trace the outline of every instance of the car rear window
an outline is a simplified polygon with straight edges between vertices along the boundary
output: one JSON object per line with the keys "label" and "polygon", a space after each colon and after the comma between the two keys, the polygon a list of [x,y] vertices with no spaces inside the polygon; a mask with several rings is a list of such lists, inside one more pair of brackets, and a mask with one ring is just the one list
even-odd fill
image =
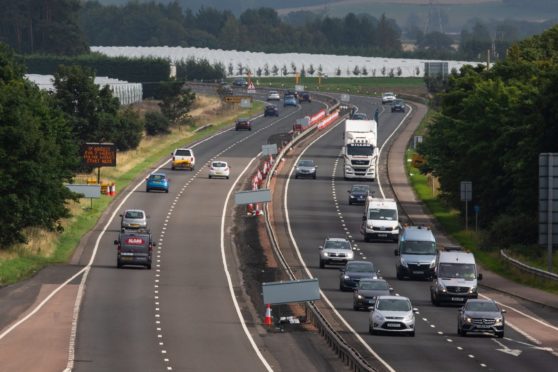
{"label": "car rear window", "polygon": [[149,236],[145,235],[124,235],[121,240],[122,241],[122,245],[128,247],[140,247],[147,246],[149,242]]}
{"label": "car rear window", "polygon": [[211,164],[213,165],[211,166],[218,168],[222,168],[227,166],[227,163],[223,162],[215,162]]}
{"label": "car rear window", "polygon": [[374,271],[374,267],[372,263],[368,263],[361,262],[357,263],[351,263],[347,264],[347,271],[354,272],[372,272]]}
{"label": "car rear window", "polygon": [[180,156],[191,156],[191,151],[186,149],[178,149],[177,151],[176,149],[175,155]]}
{"label": "car rear window", "polygon": [[138,219],[144,218],[144,216],[143,212],[139,211],[127,211],[125,215],[125,218]]}
{"label": "car rear window", "polygon": [[150,179],[156,181],[161,181],[165,179],[165,176],[161,175],[152,175],[151,174]]}

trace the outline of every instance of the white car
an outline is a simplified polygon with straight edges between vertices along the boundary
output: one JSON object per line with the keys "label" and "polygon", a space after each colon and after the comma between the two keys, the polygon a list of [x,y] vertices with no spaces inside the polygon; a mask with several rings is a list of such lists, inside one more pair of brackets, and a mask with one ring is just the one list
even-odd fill
{"label": "white car", "polygon": [[383,93],[381,101],[382,101],[382,105],[383,104],[391,103],[396,100],[396,95],[392,92],[387,92]]}
{"label": "white car", "polygon": [[397,332],[406,333],[413,337],[415,336],[415,313],[417,310],[412,308],[411,301],[406,296],[377,296],[369,316],[369,333],[374,334],[381,332]]}
{"label": "white car", "polygon": [[280,98],[281,100],[279,93],[276,91],[269,91],[267,98],[268,101],[273,101],[271,100],[280,101]]}
{"label": "white car", "polygon": [[214,177],[225,177],[223,178],[229,179],[230,173],[230,167],[229,167],[227,162],[219,160],[215,160],[210,163],[209,167],[209,171],[208,178],[210,179]]}
{"label": "white car", "polygon": [[343,238],[326,238],[324,243],[325,244],[319,247],[320,252],[319,265],[320,268],[325,268],[326,265],[341,264],[345,264],[349,261],[354,260],[354,253],[350,243],[347,239]]}

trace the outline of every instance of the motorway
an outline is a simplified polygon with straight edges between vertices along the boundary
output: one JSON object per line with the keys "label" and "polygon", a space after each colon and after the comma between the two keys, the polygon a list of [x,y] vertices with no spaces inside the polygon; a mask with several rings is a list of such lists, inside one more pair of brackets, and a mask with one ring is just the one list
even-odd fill
{"label": "motorway", "polygon": [[[249,299],[243,292],[242,277],[232,234],[234,215],[234,192],[242,190],[256,167],[257,156],[270,137],[288,132],[296,119],[313,114],[324,108],[324,104],[316,102],[285,108],[279,101],[280,117],[255,117],[251,131],[235,131],[232,127],[189,146],[194,148],[197,168],[193,171],[172,171],[167,158],[144,174],[157,170],[166,172],[170,179],[170,193],[145,192],[145,185],[141,177],[120,193],[92,231],[84,237],[71,264],[49,267],[30,280],[3,290],[0,305],[4,311],[0,319],[4,331],[0,335],[0,370],[53,371],[200,371],[245,371],[284,370],[327,371],[342,370],[343,366],[329,351],[319,335],[301,335],[279,334],[269,338],[260,321],[264,309],[254,309]],[[116,248],[113,242],[119,232],[120,222],[118,215],[128,208],[144,209],[149,216],[150,229],[157,243],[152,270],[136,267],[116,268]],[[215,158],[228,160],[231,170],[231,179],[208,179],[208,162]]]}
{"label": "motorway", "polygon": [[[306,142],[299,157],[316,160],[318,167],[317,180],[290,178],[282,185],[285,211],[279,212],[274,205],[274,212],[279,216],[276,221],[289,223],[284,235],[291,235],[290,245],[299,251],[309,276],[318,278],[322,292],[335,308],[339,318],[343,318],[350,327],[346,334],[354,336],[356,344],[360,343],[361,353],[370,355],[370,348],[379,356],[381,369],[404,371],[471,371],[480,370],[503,371],[555,371],[558,353],[558,315],[555,309],[551,309],[488,290],[480,290],[481,296],[490,296],[508,306],[506,337],[502,339],[484,336],[471,336],[464,338],[457,336],[457,307],[436,307],[430,304],[429,281],[398,281],[395,277],[394,243],[373,242],[365,244],[359,231],[363,206],[348,205],[347,191],[356,181],[345,181],[343,177],[343,161],[340,155],[343,127],[342,123],[323,133],[318,139]],[[368,312],[352,310],[352,293],[339,291],[339,271],[334,268],[319,269],[318,264],[318,247],[328,237],[347,237],[352,241],[357,253],[355,259],[371,260],[398,295],[409,297],[419,313],[416,317],[416,337],[389,335],[368,335]],[[391,112],[382,109],[379,123],[379,147],[383,144],[403,120],[404,114]],[[374,99],[351,96],[351,102],[371,118],[376,107],[382,107]],[[385,197],[393,197],[385,173],[387,148],[383,148],[380,160],[380,180]],[[292,154],[285,167],[287,173],[298,157]],[[376,197],[382,195],[376,181],[373,185]]]}
{"label": "motorway", "polygon": [[[171,180],[170,193],[145,193],[143,181],[137,181],[118,197],[93,231],[86,236],[75,264],[49,267],[28,282],[4,290],[0,308],[9,310],[0,317],[1,325],[6,328],[24,309],[32,316],[28,322],[14,324],[0,335],[1,370],[60,371],[66,366],[77,371],[185,371],[192,370],[263,371],[337,371],[341,369],[327,348],[320,350],[289,333],[269,335],[260,325],[261,309],[254,309],[242,292],[242,274],[239,270],[231,227],[234,219],[232,193],[240,189],[255,167],[254,158],[270,136],[289,131],[294,120],[318,111],[324,105],[316,102],[295,108],[281,108],[280,118],[256,118],[252,131],[226,130],[194,145],[198,165],[195,171],[171,171],[166,159],[147,172],[157,169],[167,172]],[[308,270],[307,276],[319,277],[321,290],[334,307],[333,316],[346,323],[342,333],[377,369],[405,371],[474,371],[479,370],[550,371],[555,369],[558,346],[558,314],[555,310],[485,289],[480,292],[507,305],[509,322],[504,340],[481,336],[461,338],[456,335],[457,308],[431,306],[428,293],[429,281],[396,281],[394,273],[393,243],[363,243],[359,230],[362,207],[347,205],[347,191],[353,182],[343,180],[341,159],[342,125],[338,125],[303,143],[309,145],[302,156],[314,159],[319,165],[317,180],[277,177],[275,198],[285,200],[271,205],[290,216],[284,231],[290,230],[304,263],[295,267],[298,273]],[[318,247],[326,236],[346,236],[353,240],[359,258],[371,260],[399,294],[409,297],[418,309],[416,337],[382,335],[372,336],[367,333],[367,312],[352,311],[352,293],[338,290],[338,269],[318,269]],[[116,269],[116,250],[113,242],[119,230],[118,213],[127,208],[141,208],[149,213],[151,230],[158,244],[152,271],[141,268]],[[379,126],[379,144],[385,143],[405,115],[382,111]],[[232,167],[231,179],[207,179],[207,162],[215,158],[227,159]],[[44,307],[31,314],[21,299],[23,291],[31,292],[28,302],[38,303],[55,288],[62,288]],[[375,99],[352,96],[350,101],[371,117],[376,107],[381,107]],[[387,196],[392,196],[386,175],[387,147],[382,149],[380,164],[380,183]],[[296,157],[297,148],[288,157],[281,171],[289,171]],[[377,196],[381,194],[376,181],[373,185]]]}

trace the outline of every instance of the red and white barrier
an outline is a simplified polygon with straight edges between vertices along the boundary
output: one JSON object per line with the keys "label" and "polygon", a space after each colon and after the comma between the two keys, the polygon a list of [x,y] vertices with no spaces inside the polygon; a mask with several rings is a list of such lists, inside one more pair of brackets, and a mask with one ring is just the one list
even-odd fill
{"label": "red and white barrier", "polygon": [[317,123],[323,118],[326,116],[326,111],[323,109],[314,115],[310,117],[310,125],[313,125]]}
{"label": "red and white barrier", "polygon": [[326,117],[326,118],[319,122],[317,128],[320,130],[325,128],[334,122],[339,116],[339,112],[337,111]]}

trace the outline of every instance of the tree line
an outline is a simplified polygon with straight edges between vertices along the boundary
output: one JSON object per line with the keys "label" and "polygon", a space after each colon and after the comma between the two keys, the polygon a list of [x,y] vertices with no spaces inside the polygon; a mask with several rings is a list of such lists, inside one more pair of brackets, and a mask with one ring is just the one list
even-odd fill
{"label": "tree line", "polygon": [[480,207],[480,222],[488,231],[484,246],[508,246],[512,244],[536,244],[538,231],[538,159],[540,153],[558,152],[558,106],[558,25],[541,34],[514,44],[509,50],[506,58],[488,69],[484,66],[465,66],[458,72],[453,72],[449,79],[447,90],[439,95],[440,108],[419,151],[426,156],[435,175],[439,177],[443,197],[454,207],[463,209],[463,204],[460,200],[460,181],[473,181],[473,204]]}
{"label": "tree line", "polygon": [[81,163],[80,148],[86,142],[113,142],[120,151],[137,148],[145,132],[149,135],[168,133],[171,126],[188,120],[187,114],[195,99],[195,94],[188,89],[184,89],[182,83],[174,81],[162,82],[160,112],[151,113],[143,118],[130,108],[123,108],[107,86],[101,87],[94,83],[95,75],[93,70],[78,66],[60,66],[54,77],[55,93],[44,92],[24,77],[24,67],[8,46],[0,42],[0,207],[5,212],[0,215],[0,249],[25,240],[25,229],[29,227],[40,227],[50,229],[60,229],[60,219],[68,216],[67,201],[77,198],[62,183],[71,181],[76,173],[88,169]]}
{"label": "tree line", "polygon": [[[424,33],[418,23],[411,21],[404,29],[384,14],[378,15],[348,13],[343,17],[330,17],[302,11],[281,18],[274,9],[264,7],[245,10],[237,16],[228,10],[221,11],[211,7],[201,7],[195,12],[190,9],[184,9],[177,0],[166,4],[130,2],[123,6],[102,5],[95,1],[83,2],[76,0],[0,0],[0,41],[6,42],[19,53],[44,53],[73,55],[88,52],[89,45],[108,46],[188,46],[264,52],[296,52],[415,58],[456,59],[473,60],[485,59],[489,50],[492,60],[504,58],[507,49],[513,42],[525,37],[525,30],[533,34],[553,23],[538,24],[530,27],[517,21],[505,21],[486,24],[477,20],[469,24],[458,37],[436,31]],[[416,52],[402,51],[402,33],[415,40]]]}

